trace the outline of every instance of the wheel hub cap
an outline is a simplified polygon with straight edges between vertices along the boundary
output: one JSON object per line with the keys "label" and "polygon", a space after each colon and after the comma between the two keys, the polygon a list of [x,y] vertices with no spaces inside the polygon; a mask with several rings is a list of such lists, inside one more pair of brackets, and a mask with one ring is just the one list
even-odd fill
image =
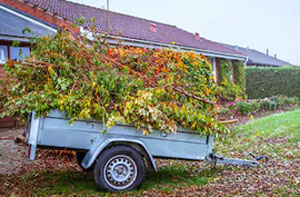
{"label": "wheel hub cap", "polygon": [[117,155],[109,160],[106,164],[104,168],[104,178],[107,184],[111,187],[118,190],[122,190],[127,188],[133,184],[137,177],[137,166],[135,162],[129,157],[125,155]]}

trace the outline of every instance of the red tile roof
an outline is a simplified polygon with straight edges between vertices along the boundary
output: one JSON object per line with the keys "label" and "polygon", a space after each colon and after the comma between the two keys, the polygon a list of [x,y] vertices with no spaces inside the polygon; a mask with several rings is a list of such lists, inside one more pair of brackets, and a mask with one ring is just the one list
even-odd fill
{"label": "red tile roof", "polygon": [[[172,44],[174,41],[176,45],[210,51],[231,54],[237,56],[244,56],[243,54],[230,48],[226,47],[221,44],[200,37],[200,40],[196,39],[194,34],[179,28],[175,26],[140,18],[97,8],[62,0],[23,0],[23,1],[43,10],[52,13],[69,21],[74,22],[74,19],[82,16],[86,18],[90,18],[94,17],[96,20],[96,26],[100,31],[109,33],[113,35],[117,35],[121,34],[121,37],[146,41],[157,42],[167,44]],[[156,32],[151,32],[150,27],[151,23],[156,24]]]}

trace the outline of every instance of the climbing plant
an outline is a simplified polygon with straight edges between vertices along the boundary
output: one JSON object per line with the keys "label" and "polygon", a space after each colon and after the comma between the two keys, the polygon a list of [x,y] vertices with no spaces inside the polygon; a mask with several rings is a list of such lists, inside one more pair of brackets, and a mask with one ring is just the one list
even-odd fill
{"label": "climbing plant", "polygon": [[245,73],[244,68],[242,68],[240,63],[238,63],[232,64],[231,60],[223,59],[219,59],[219,78],[217,90],[217,94],[220,99],[230,100],[234,100],[236,98],[241,97],[245,97]]}
{"label": "climbing plant", "polygon": [[241,61],[234,60],[232,66],[233,64],[233,74],[234,82],[241,90],[243,95],[244,94],[245,94],[246,83],[246,79],[245,66],[243,62]]}

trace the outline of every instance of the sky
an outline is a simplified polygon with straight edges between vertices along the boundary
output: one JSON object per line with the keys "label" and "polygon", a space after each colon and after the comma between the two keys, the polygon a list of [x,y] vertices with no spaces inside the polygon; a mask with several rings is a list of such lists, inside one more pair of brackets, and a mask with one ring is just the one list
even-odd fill
{"label": "sky", "polygon": [[[198,32],[200,36],[210,40],[255,49],[265,53],[268,48],[270,56],[276,54],[278,58],[289,62],[296,65],[300,65],[300,0],[109,0],[109,10],[156,21],[170,24],[194,33]],[[68,0],[101,8],[106,8],[107,0]]]}

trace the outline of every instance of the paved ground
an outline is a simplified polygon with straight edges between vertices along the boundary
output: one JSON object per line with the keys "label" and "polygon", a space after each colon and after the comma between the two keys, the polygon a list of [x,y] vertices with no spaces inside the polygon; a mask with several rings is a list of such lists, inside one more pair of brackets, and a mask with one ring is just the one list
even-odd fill
{"label": "paved ground", "polygon": [[16,143],[15,140],[17,137],[21,137],[22,135],[23,130],[21,129],[15,130],[17,129],[1,129],[0,132],[0,174],[5,174],[7,175],[19,172],[21,168],[27,165],[30,165],[32,162],[27,159],[26,154],[26,147],[21,143]]}

